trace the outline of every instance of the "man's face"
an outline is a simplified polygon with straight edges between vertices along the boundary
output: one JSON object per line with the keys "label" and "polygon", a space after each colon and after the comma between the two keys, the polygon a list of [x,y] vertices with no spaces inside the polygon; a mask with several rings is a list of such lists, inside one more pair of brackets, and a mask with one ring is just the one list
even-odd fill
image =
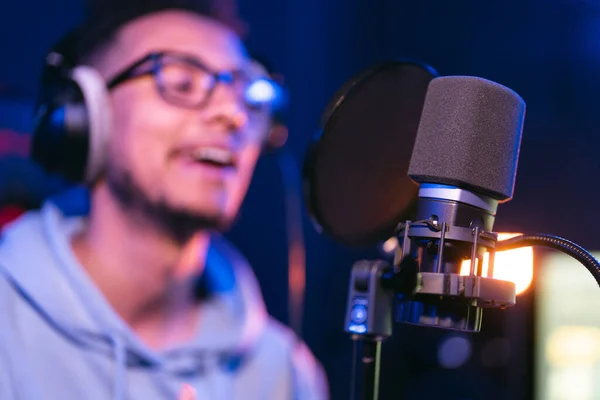
{"label": "man's face", "polygon": [[[258,128],[240,92],[225,82],[218,82],[207,102],[200,107],[183,107],[165,100],[157,89],[155,79],[149,74],[128,80],[111,90],[114,118],[110,141],[109,161],[107,176],[109,186],[122,186],[115,191],[134,191],[134,196],[145,197],[130,202],[147,204],[202,220],[228,223],[235,217],[247,190],[261,149],[260,135],[250,131]],[[166,11],[141,18],[126,25],[119,34],[115,45],[98,67],[101,73],[108,79],[151,52],[162,51],[182,53],[198,59],[213,71],[218,72],[244,69],[249,62],[238,37],[223,26],[207,18],[184,12]],[[202,82],[191,82],[186,74],[174,67],[168,73],[169,84],[185,93],[189,85],[198,85]]]}

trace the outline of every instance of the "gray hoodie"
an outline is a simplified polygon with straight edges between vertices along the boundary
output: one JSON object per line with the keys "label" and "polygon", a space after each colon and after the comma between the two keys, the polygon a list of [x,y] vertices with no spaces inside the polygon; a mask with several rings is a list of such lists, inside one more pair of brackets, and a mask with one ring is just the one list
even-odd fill
{"label": "gray hoodie", "polygon": [[83,225],[84,217],[68,216],[57,204],[48,201],[40,211],[29,212],[6,228],[0,239],[0,399],[51,400],[94,400],[99,399],[130,400],[175,400],[183,383],[188,383],[196,388],[199,400],[324,400],[328,398],[327,382],[321,367],[303,342],[297,339],[291,331],[268,316],[257,283],[249,265],[235,249],[220,236],[212,239],[203,279],[213,294],[207,300],[201,314],[202,324],[193,340],[166,351],[156,351],[143,344],[112,308],[77,261],[70,247],[70,237]]}

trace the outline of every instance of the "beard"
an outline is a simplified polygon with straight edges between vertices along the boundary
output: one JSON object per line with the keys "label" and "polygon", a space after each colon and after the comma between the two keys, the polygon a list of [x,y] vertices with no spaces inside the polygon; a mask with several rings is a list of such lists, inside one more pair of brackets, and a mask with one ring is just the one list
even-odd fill
{"label": "beard", "polygon": [[179,244],[185,244],[196,232],[210,230],[226,230],[232,224],[222,215],[208,214],[173,206],[163,199],[153,200],[136,180],[131,172],[117,162],[110,164],[106,171],[106,178],[107,186],[123,209],[139,217],[153,225]]}

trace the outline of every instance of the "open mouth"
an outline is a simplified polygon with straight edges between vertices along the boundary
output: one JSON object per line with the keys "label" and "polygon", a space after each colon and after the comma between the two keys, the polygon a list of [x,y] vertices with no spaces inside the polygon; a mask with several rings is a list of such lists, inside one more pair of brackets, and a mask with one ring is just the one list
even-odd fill
{"label": "open mouth", "polygon": [[214,167],[227,168],[231,167],[231,168],[235,167],[235,156],[233,152],[229,150],[223,148],[215,147],[203,147],[196,150],[191,153],[191,156],[194,161],[201,164]]}

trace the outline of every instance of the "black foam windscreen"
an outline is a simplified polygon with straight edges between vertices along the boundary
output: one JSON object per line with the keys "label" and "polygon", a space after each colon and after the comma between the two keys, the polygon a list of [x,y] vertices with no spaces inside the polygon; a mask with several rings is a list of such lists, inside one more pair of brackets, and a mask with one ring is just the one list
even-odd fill
{"label": "black foam windscreen", "polygon": [[306,202],[313,219],[323,231],[343,243],[353,245],[369,245],[388,238],[393,235],[398,222],[407,219],[415,212],[418,187],[407,175],[409,163],[429,82],[438,74],[431,67],[417,62],[397,61],[376,66],[362,72],[345,83],[333,97],[323,113],[321,126],[309,148],[304,165],[304,186]]}
{"label": "black foam windscreen", "polygon": [[436,77],[429,86],[409,168],[409,175],[417,182],[449,185],[469,190],[489,196],[501,202],[512,198],[516,176],[518,158],[525,113],[525,104],[522,98],[512,90],[494,82],[482,78],[462,76]]}

